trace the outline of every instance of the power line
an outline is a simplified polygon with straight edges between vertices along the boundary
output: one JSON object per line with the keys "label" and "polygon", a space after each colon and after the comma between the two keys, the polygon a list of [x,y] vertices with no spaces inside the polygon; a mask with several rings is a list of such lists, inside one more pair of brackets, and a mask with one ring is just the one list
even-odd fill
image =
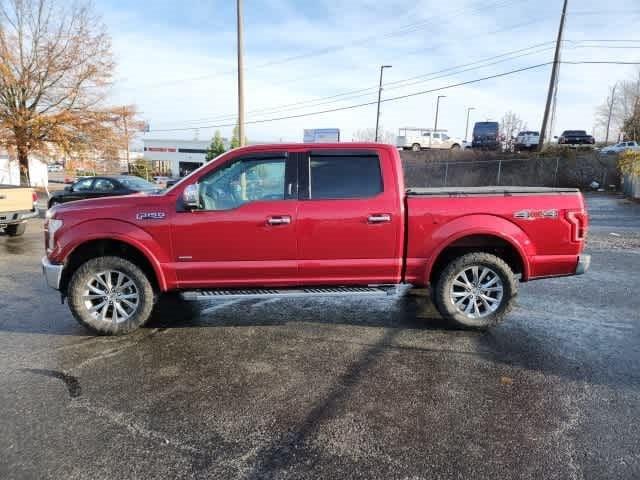
{"label": "power line", "polygon": [[[474,62],[450,67],[440,70],[403,79],[385,83],[384,88],[388,90],[406,87],[469,71],[494,65],[526,56],[541,53],[551,49],[551,47],[514,56],[515,53],[525,52],[554,43],[554,41],[549,41],[485,58]],[[257,108],[249,111],[248,114],[265,113],[277,113],[309,107],[315,107],[368,96],[374,94],[377,87],[373,86],[344,92],[337,94],[289,103],[283,105]],[[221,121],[235,118],[236,114],[222,114],[217,116],[185,120],[178,122],[183,124],[213,121]],[[596,40],[575,40],[563,39],[563,42],[571,43],[592,42],[624,42],[629,40],[608,39]],[[453,72],[449,75],[433,76],[444,72]],[[509,57],[490,63],[485,63],[502,57]],[[473,65],[478,67],[455,71]],[[428,77],[433,77],[422,81],[410,82],[414,80],[423,79]],[[579,45],[571,48],[577,48],[588,47]]]}
{"label": "power line", "polygon": [[[554,62],[546,62],[539,64],[533,65],[513,70],[471,80],[447,85],[432,89],[420,91],[381,100],[381,103],[391,102],[457,87],[463,86],[527,71],[536,69],[550,65]],[[358,104],[293,115],[246,121],[245,124],[259,124],[291,119],[294,119],[360,108],[377,104],[377,100]],[[160,132],[183,131],[193,130],[195,128],[206,129],[232,127],[237,124],[233,123],[195,126],[182,128],[160,129],[151,130],[150,132]],[[613,64],[640,65],[640,61],[634,62],[606,61],[563,61],[560,63],[577,65],[580,64]]]}
{"label": "power line", "polygon": [[[471,80],[448,85],[441,87],[388,98],[381,100],[381,103],[391,102],[435,92],[447,89],[485,81],[539,68],[550,65],[553,62],[546,62],[540,64],[534,65]],[[255,120],[244,122],[247,124],[255,124],[266,123],[283,120],[299,118],[359,108],[377,104],[377,100],[363,103],[318,111],[286,116]],[[230,127],[235,125],[235,123],[210,125],[197,127],[204,129]],[[195,127],[182,128],[162,129],[151,130],[151,132],[162,132],[191,130]]]}
{"label": "power line", "polygon": [[[550,49],[551,47],[540,49],[538,48],[555,42],[542,43],[492,56],[474,62],[458,65],[392,82],[384,83],[385,90],[390,90],[407,87],[426,82],[494,65],[526,56],[537,54]],[[297,110],[301,108],[314,107],[375,94],[376,86],[364,88],[304,101],[300,101],[282,105],[252,110],[248,113],[279,113],[280,111]],[[235,114],[227,114],[213,117],[181,121],[185,123],[208,121],[215,121],[235,118]],[[437,74],[451,72],[444,75]],[[495,59],[501,59],[496,61],[490,62]],[[513,55],[520,52],[520,55]]]}

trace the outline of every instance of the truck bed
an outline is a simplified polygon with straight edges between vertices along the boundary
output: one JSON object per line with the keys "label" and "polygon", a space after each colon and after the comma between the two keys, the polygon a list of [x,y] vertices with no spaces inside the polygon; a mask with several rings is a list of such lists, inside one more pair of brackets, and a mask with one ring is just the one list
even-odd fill
{"label": "truck bed", "polygon": [[497,196],[530,195],[561,194],[567,193],[574,194],[580,191],[574,188],[529,187],[511,186],[485,186],[483,187],[449,187],[427,188],[409,188],[406,192],[408,196],[449,196],[453,197],[464,196]]}

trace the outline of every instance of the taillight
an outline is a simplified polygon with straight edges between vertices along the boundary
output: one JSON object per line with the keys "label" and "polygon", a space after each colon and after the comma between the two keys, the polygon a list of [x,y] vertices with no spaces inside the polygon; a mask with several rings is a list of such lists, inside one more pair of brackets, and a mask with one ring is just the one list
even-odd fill
{"label": "taillight", "polygon": [[566,211],[566,217],[571,225],[572,233],[572,240],[575,242],[579,242],[584,240],[587,231],[588,223],[588,214],[583,210],[578,211]]}
{"label": "taillight", "polygon": [[34,191],[32,191],[32,199],[34,207],[38,206],[37,205],[38,200],[38,196],[36,192]]}

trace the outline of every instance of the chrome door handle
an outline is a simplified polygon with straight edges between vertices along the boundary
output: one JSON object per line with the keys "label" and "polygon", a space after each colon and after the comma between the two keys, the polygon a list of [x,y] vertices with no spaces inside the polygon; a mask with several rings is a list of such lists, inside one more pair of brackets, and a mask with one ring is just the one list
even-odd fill
{"label": "chrome door handle", "polygon": [[277,217],[269,217],[266,222],[270,225],[281,225],[290,224],[291,222],[291,217],[287,216],[281,216]]}
{"label": "chrome door handle", "polygon": [[371,223],[379,223],[390,222],[391,220],[391,215],[389,214],[378,214],[374,215],[370,215],[368,218],[368,222]]}

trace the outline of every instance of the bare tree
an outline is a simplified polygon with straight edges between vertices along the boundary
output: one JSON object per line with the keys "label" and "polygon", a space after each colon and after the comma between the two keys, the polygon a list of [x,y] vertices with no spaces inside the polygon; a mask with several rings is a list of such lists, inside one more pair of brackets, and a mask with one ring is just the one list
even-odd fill
{"label": "bare tree", "polygon": [[526,128],[526,124],[518,115],[511,111],[507,111],[503,116],[500,123],[501,134],[505,141],[507,150],[511,150],[518,132]]}
{"label": "bare tree", "polygon": [[[640,69],[635,78],[618,82],[615,89],[615,95],[613,95],[613,87],[610,87],[607,99],[600,105],[596,108],[595,117],[595,123],[599,128],[606,129],[609,119],[609,115],[611,112],[610,131],[610,138],[617,138],[622,131],[628,137],[633,136],[633,126],[637,123],[633,121],[634,116],[638,114],[638,104],[640,96]],[[631,124],[631,130],[628,128]]]}
{"label": "bare tree", "polygon": [[20,163],[21,183],[27,184],[28,159],[29,153],[47,151],[52,144],[64,152],[81,152],[120,141],[113,108],[104,107],[114,68],[110,39],[101,20],[92,12],[91,5],[83,0],[0,0],[0,144],[14,152]]}
{"label": "bare tree", "polygon": [[[375,128],[357,129],[353,134],[353,141],[362,142],[375,142]],[[378,139],[378,143],[391,144],[395,144],[395,136],[393,132],[385,130],[383,126],[379,126]]]}

